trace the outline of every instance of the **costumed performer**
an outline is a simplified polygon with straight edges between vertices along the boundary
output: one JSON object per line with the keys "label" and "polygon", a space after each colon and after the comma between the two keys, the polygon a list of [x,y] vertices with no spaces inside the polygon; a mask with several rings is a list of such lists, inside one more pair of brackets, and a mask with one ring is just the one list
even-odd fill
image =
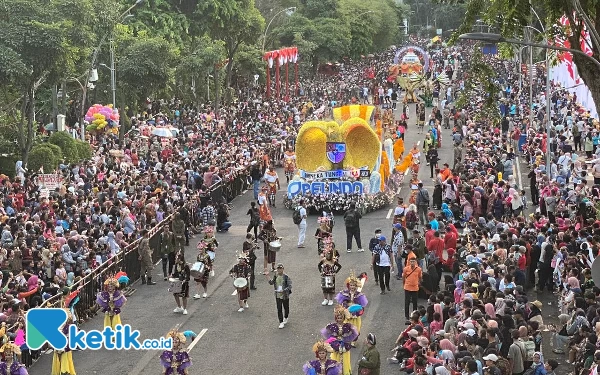
{"label": "costumed performer", "polygon": [[336,297],[337,303],[347,309],[350,316],[350,318],[346,321],[356,327],[357,334],[360,334],[360,330],[362,325],[362,321],[361,317],[364,312],[364,308],[368,305],[368,301],[366,297],[359,289],[362,284],[360,280],[356,278],[352,270],[350,277],[345,280],[346,289],[338,293]]}
{"label": "costumed performer", "polygon": [[172,292],[177,305],[173,312],[178,313],[182,313],[183,315],[187,315],[187,303],[189,296],[189,283],[191,276],[191,271],[189,265],[186,263],[184,254],[180,251],[176,257],[176,261],[174,271],[170,278],[174,279],[178,279],[181,284],[179,290],[176,283],[175,289],[170,291]]}
{"label": "costumed performer", "polygon": [[21,350],[18,346],[13,343],[8,342],[0,348],[0,353],[4,359],[0,364],[0,375],[29,375],[25,365],[21,364],[18,359],[21,354]]}
{"label": "costumed performer", "polygon": [[287,151],[284,154],[284,166],[285,170],[286,182],[288,183],[293,179],[296,168],[296,157],[295,153],[292,148],[293,147],[289,147]]}
{"label": "costumed performer", "polygon": [[268,204],[267,192],[268,190],[267,186],[263,186],[260,193],[259,192],[257,201],[258,205],[258,208],[261,225],[273,219]]}
{"label": "costumed performer", "polygon": [[333,359],[327,359],[328,353],[332,353],[333,351],[332,347],[328,344],[321,340],[314,344],[312,349],[316,356],[315,360],[308,361],[303,367],[304,375],[340,375],[342,371],[341,364]]}
{"label": "costumed performer", "polygon": [[339,263],[336,257],[334,257],[333,251],[326,251],[323,259],[319,262],[318,267],[321,277],[321,285],[324,298],[322,304],[323,306],[327,305],[332,306],[335,292],[335,275],[340,271],[342,267]]}
{"label": "costumed performer", "polygon": [[238,312],[243,312],[244,310],[249,308],[248,301],[249,296],[250,298],[250,291],[248,287],[248,281],[250,274],[250,268],[247,264],[247,259],[242,255],[238,255],[238,263],[234,265],[230,271],[230,276],[236,279],[245,279],[246,281],[245,285],[236,286],[239,306]]}
{"label": "costumed performer", "polygon": [[212,260],[214,261],[216,251],[219,245],[219,244],[214,234],[215,227],[213,226],[205,226],[204,229],[204,236],[203,243],[204,241],[207,245],[207,246],[206,250],[208,254],[212,256]]}
{"label": "costumed performer", "polygon": [[343,375],[351,375],[351,364],[350,351],[353,343],[359,335],[355,327],[351,324],[346,322],[348,318],[350,318],[348,311],[342,306],[337,306],[334,311],[334,322],[329,324],[324,328],[321,331],[322,336],[332,347],[334,351],[331,355],[331,359],[340,362],[342,365]]}
{"label": "costumed performer", "polygon": [[271,272],[275,271],[276,256],[278,252],[271,250],[270,243],[278,239],[276,229],[274,228],[273,221],[269,219],[264,225],[261,231],[258,236],[258,239],[262,240],[264,244],[264,269],[263,274],[268,275],[269,273],[267,268],[269,263],[271,265]]}
{"label": "costumed performer", "polygon": [[[204,269],[202,273],[198,276],[194,277],[194,280],[197,284],[197,293],[193,297],[194,299],[207,298],[207,285],[212,267],[212,261],[210,256],[207,252],[208,245],[205,241],[200,241],[197,246],[199,252],[196,261],[204,264]],[[203,295],[200,295],[200,286],[203,290]]]}
{"label": "costumed performer", "polygon": [[119,288],[119,281],[113,277],[109,277],[104,283],[105,290],[102,291],[97,294],[96,302],[100,307],[102,311],[105,315],[104,320],[104,327],[110,327],[114,330],[116,326],[122,324],[120,317],[121,310],[127,300],[126,298]]}
{"label": "costumed performer", "polygon": [[316,240],[317,238],[318,254],[322,255],[324,248],[324,243],[325,239],[330,238],[332,234],[331,231],[329,217],[322,216],[318,218],[319,227],[316,229],[315,236]]}
{"label": "costumed performer", "polygon": [[266,182],[268,186],[269,195],[268,197],[269,205],[275,208],[276,206],[276,194],[278,189],[281,189],[279,179],[277,173],[271,165],[268,170],[263,177]]}
{"label": "costumed performer", "polygon": [[185,335],[177,330],[173,330],[168,333],[166,337],[172,339],[172,349],[163,352],[160,357],[161,364],[164,368],[163,375],[188,375],[188,370],[192,363],[188,353],[184,347],[186,340]]}
{"label": "costumed performer", "polygon": [[[52,367],[51,371],[51,375],[76,375],[72,357],[72,352],[68,345],[62,350],[54,350],[53,357]],[[73,323],[73,317],[70,310],[65,308],[64,310],[67,314],[67,320],[62,328],[62,332],[68,339],[69,332],[69,328]]]}

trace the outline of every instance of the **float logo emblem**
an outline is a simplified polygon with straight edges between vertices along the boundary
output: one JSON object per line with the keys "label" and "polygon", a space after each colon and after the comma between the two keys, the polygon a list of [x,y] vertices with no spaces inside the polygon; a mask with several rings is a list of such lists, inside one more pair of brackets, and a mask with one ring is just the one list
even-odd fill
{"label": "float logo emblem", "polygon": [[64,349],[68,343],[67,337],[62,332],[61,327],[66,323],[68,316],[66,310],[55,308],[36,308],[28,310],[26,317],[26,342],[28,347],[32,350],[40,350],[46,342],[56,349]]}

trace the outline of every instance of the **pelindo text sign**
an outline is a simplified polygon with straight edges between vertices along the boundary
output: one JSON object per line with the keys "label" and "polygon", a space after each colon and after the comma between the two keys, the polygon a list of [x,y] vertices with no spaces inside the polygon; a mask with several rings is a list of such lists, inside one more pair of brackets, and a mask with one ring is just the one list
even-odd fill
{"label": "pelindo text sign", "polygon": [[317,180],[322,179],[337,179],[345,177],[360,178],[370,178],[370,171],[367,169],[357,169],[355,170],[336,170],[330,171],[310,172],[300,171],[300,177],[307,179],[313,179]]}
{"label": "pelindo text sign", "polygon": [[287,191],[289,198],[293,197],[299,194],[304,195],[308,193],[315,195],[337,193],[355,193],[362,194],[364,190],[364,186],[362,182],[339,181],[333,182],[314,182],[310,183],[297,181],[293,181],[289,183]]}

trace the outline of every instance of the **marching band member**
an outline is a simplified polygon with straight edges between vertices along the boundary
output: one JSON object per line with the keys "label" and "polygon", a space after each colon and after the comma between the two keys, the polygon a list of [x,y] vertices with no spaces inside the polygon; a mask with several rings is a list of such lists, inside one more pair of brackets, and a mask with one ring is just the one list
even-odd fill
{"label": "marching band member", "polygon": [[253,235],[251,233],[247,233],[246,237],[246,241],[244,241],[243,246],[243,251],[245,256],[248,260],[248,264],[250,268],[250,290],[256,290],[255,283],[255,262],[257,258],[255,251],[258,247]]}
{"label": "marching band member", "polygon": [[263,186],[260,193],[258,195],[258,199],[257,199],[259,215],[261,221],[261,225],[273,219],[269,208],[267,203],[268,203],[267,193],[268,189],[266,186]]}
{"label": "marching band member", "polygon": [[312,349],[316,356],[315,360],[308,361],[303,367],[304,375],[340,375],[342,371],[341,364],[333,359],[327,359],[327,354],[333,352],[333,350],[330,345],[321,340],[314,344]]}
{"label": "marching band member", "polygon": [[168,333],[166,337],[172,339],[172,349],[163,352],[160,357],[161,364],[164,368],[163,375],[188,375],[188,370],[192,363],[188,353],[185,349],[184,345],[186,341],[185,335],[177,330],[173,330]]}
{"label": "marching band member", "polygon": [[176,257],[176,263],[174,273],[171,277],[177,279],[182,282],[180,291],[172,290],[177,306],[173,311],[176,313],[181,313],[184,315],[188,315],[187,308],[187,301],[189,297],[189,282],[191,277],[190,273],[190,269],[189,265],[185,262],[185,258],[183,253],[178,253]]}
{"label": "marching band member", "polygon": [[0,354],[4,357],[4,361],[0,362],[0,375],[29,375],[25,365],[21,364],[18,359],[21,355],[21,350],[18,346],[10,342],[8,342],[0,348]]}
{"label": "marching band member", "polygon": [[244,310],[250,308],[247,301],[250,296],[250,291],[248,287],[247,283],[250,273],[250,267],[247,265],[245,256],[238,256],[238,263],[234,265],[230,271],[230,276],[236,279],[242,278],[247,280],[245,286],[237,287],[236,285],[239,307],[238,312],[243,312]]}
{"label": "marching band member", "polygon": [[326,251],[325,256],[318,265],[318,268],[321,275],[321,283],[324,299],[322,303],[323,306],[327,305],[332,306],[333,304],[333,299],[335,292],[335,274],[339,272],[342,267],[334,256],[332,251]]}
{"label": "marching band member", "polygon": [[273,220],[267,221],[259,234],[258,238],[262,240],[264,244],[264,270],[263,274],[267,274],[269,273],[267,268],[268,264],[271,264],[271,272],[275,271],[276,256],[276,252],[271,250],[270,243],[278,239],[276,230],[273,225]]}
{"label": "marching band member", "polygon": [[322,255],[324,247],[324,239],[331,237],[331,230],[329,226],[329,218],[323,216],[318,218],[319,227],[316,229],[315,236],[317,240],[318,250],[318,255]]}
{"label": "marching band member", "polygon": [[215,227],[213,226],[205,226],[204,229],[204,233],[205,233],[203,241],[207,243],[207,245],[211,248],[206,250],[215,252],[218,248],[219,244],[214,234],[214,231]]}
{"label": "marching band member", "polygon": [[[197,292],[194,296],[193,299],[207,298],[207,283],[209,279],[210,273],[212,266],[212,262],[211,258],[207,252],[208,244],[203,241],[199,242],[197,247],[199,251],[196,261],[204,264],[204,269],[201,275],[193,278],[197,285]],[[203,290],[202,296],[199,294],[200,290],[201,286]]]}
{"label": "marching band member", "polygon": [[[72,352],[68,345],[62,350],[54,350],[52,366],[51,375],[76,375],[72,357]],[[73,322],[73,317],[69,309],[64,309],[67,314],[67,320],[62,328],[62,332],[67,338],[69,333],[69,327]]]}
{"label": "marching band member", "polygon": [[120,317],[121,309],[127,300],[119,288],[119,282],[115,277],[110,277],[104,282],[105,290],[98,293],[96,302],[101,308],[105,315],[104,322],[104,327],[110,327],[114,330],[117,325],[122,325]]}
{"label": "marching band member", "polygon": [[347,322],[352,324],[356,329],[359,335],[362,324],[361,315],[363,314],[364,310],[368,303],[366,296],[361,292],[358,289],[361,284],[360,280],[355,277],[354,272],[352,272],[350,276],[346,281],[346,289],[338,293],[336,297],[337,303],[348,310],[349,318]]}
{"label": "marching band member", "polygon": [[350,351],[353,343],[359,335],[355,327],[351,324],[346,322],[349,317],[348,311],[343,306],[337,306],[334,311],[335,322],[329,324],[320,331],[324,339],[330,344],[334,351],[331,355],[331,359],[340,362],[342,365],[343,375],[351,375],[351,364]]}
{"label": "marching band member", "polygon": [[267,183],[269,191],[269,205],[275,207],[275,198],[277,190],[281,189],[279,179],[277,173],[271,165],[266,173],[265,172],[264,178]]}
{"label": "marching band member", "polygon": [[286,178],[286,182],[289,183],[289,181],[293,179],[294,174],[296,167],[296,157],[295,153],[292,149],[292,147],[289,147],[287,151],[285,152],[284,157],[284,165]]}

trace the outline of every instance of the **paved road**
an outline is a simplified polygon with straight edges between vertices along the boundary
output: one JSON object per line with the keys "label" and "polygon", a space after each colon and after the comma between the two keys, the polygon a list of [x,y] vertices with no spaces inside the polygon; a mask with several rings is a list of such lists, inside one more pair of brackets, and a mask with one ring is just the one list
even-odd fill
{"label": "paved road", "polygon": [[[286,264],[286,271],[293,281],[290,319],[285,329],[278,329],[273,289],[267,283],[262,275],[257,278],[257,291],[253,291],[249,302],[250,308],[242,313],[237,312],[237,299],[228,271],[236,261],[235,252],[241,249],[248,220],[244,215],[252,199],[252,192],[247,192],[232,202],[234,206],[231,215],[233,226],[228,233],[216,234],[220,245],[215,268],[216,276],[209,281],[209,298],[189,302],[188,316],[173,313],[174,303],[172,295],[167,292],[167,283],[157,276],[157,286],[135,285],[139,289],[129,300],[122,314],[122,321],[141,331],[142,338],[156,338],[164,335],[174,326],[204,334],[195,344],[190,353],[193,363],[190,374],[206,373],[259,375],[268,374],[299,374],[303,363],[315,357],[310,348],[318,338],[320,329],[333,320],[332,306],[321,306],[322,297],[317,266],[316,240],[309,238],[305,249],[296,249],[297,229],[292,220],[292,214],[279,203],[274,211],[275,225],[279,234],[285,237],[277,261]],[[392,277],[391,286],[392,292],[382,296],[371,278],[363,289],[370,302],[363,319],[362,338],[369,332],[376,333],[383,362],[381,375],[397,373],[397,365],[388,365],[385,360],[397,336],[404,327],[404,298],[401,282]],[[157,351],[115,352],[101,350],[77,352],[73,355],[77,374],[125,374],[136,375],[161,372]],[[388,234],[391,230],[391,207],[365,215],[361,222],[362,246],[367,248],[369,240],[378,226]],[[369,270],[370,252],[355,253],[342,253],[340,262],[343,267],[337,280],[343,280],[353,268],[357,274]],[[411,117],[405,143],[407,151],[416,142],[422,143],[423,135],[417,134],[414,124],[415,106],[410,107]],[[30,370],[31,375],[47,375],[51,364],[51,355],[44,355]],[[449,130],[444,130],[445,141],[440,152],[440,162],[452,163],[452,149]],[[337,220],[334,236],[340,248],[344,248],[345,236],[342,220]],[[429,177],[429,168],[423,163],[421,177],[426,187],[433,192],[433,182]],[[84,325],[83,329],[99,329],[103,323],[98,317]],[[312,235],[317,227],[316,217],[309,217],[307,233]],[[196,237],[187,251],[188,262],[195,254]],[[356,363],[362,350],[362,344],[352,352],[352,363]],[[399,194],[407,201],[408,189],[405,183]]]}

